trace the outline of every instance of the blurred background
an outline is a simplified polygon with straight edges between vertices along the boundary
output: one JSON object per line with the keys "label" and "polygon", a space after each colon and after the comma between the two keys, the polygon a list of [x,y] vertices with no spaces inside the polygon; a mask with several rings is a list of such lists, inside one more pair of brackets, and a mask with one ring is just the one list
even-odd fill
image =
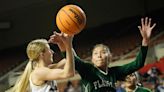
{"label": "blurred background", "polygon": [[[83,9],[85,13],[87,18],[87,22],[86,26],[82,32],[78,34],[74,37],[73,45],[77,53],[82,59],[86,60],[90,60],[91,52],[93,46],[98,43],[102,43],[107,45],[110,47],[113,57],[113,61],[109,66],[113,66],[126,64],[134,59],[138,51],[139,47],[141,43],[141,37],[137,26],[140,25],[140,19],[147,16],[152,18],[153,22],[155,22],[158,24],[152,34],[151,45],[150,43],[148,54],[145,65],[139,72],[143,78],[143,84],[150,89],[155,90],[156,86],[162,85],[164,76],[164,16],[164,0],[0,0],[0,92],[3,92],[13,86],[16,79],[23,69],[27,62],[26,49],[27,43],[34,39],[39,38],[43,38],[48,39],[55,29],[57,31],[56,22],[56,15],[59,9],[65,5],[70,4],[75,4],[79,6]],[[58,86],[61,92],[62,92],[70,85],[77,87],[79,84],[80,76],[79,78],[78,73],[74,78],[58,81]],[[161,81],[153,84],[149,82],[149,73],[155,67],[159,72],[158,76]],[[55,45],[50,47],[56,52],[55,57],[55,62],[58,62],[61,58],[59,49]]]}

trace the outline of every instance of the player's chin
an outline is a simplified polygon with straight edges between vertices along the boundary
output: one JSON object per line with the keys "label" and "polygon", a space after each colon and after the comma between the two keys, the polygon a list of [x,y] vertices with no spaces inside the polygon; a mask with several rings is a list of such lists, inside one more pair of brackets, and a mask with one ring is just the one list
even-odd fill
{"label": "player's chin", "polygon": [[97,67],[101,67],[105,66],[105,63],[99,63],[98,62]]}
{"label": "player's chin", "polygon": [[53,59],[52,58],[49,60],[51,65],[53,63]]}
{"label": "player's chin", "polygon": [[130,81],[125,81],[130,85],[134,84],[133,83],[133,82],[129,80]]}

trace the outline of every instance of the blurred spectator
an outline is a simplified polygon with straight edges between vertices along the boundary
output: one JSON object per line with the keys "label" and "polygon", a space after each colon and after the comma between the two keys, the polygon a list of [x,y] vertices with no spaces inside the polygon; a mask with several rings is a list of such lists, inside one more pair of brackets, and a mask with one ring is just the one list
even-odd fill
{"label": "blurred spectator", "polygon": [[117,81],[116,86],[116,92],[124,92],[125,90],[124,91],[124,86],[122,82],[123,81]]}
{"label": "blurred spectator", "polygon": [[159,77],[158,76],[160,75],[160,71],[155,67],[153,67],[147,72],[148,76],[148,82],[149,82],[156,85],[157,84],[159,83]]}
{"label": "blurred spectator", "polygon": [[157,86],[157,88],[156,92],[164,92],[164,80],[160,81],[162,82]]}
{"label": "blurred spectator", "polygon": [[68,81],[67,86],[64,91],[65,92],[81,92],[81,89],[78,82],[77,86],[76,83],[74,86],[73,83],[70,81]]}

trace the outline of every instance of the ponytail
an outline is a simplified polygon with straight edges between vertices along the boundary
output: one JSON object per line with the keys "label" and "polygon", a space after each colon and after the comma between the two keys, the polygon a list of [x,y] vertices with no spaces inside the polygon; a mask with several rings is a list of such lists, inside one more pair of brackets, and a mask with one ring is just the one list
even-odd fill
{"label": "ponytail", "polygon": [[30,60],[26,66],[26,67],[23,73],[18,79],[14,87],[12,92],[26,92],[28,89],[29,85],[29,81],[30,75],[33,69],[33,66],[36,66],[32,64],[34,63],[32,62],[36,62],[39,60],[37,60],[40,54],[40,53],[44,51],[48,44],[47,40],[43,39],[38,39],[31,41],[28,45],[26,51],[27,55],[29,59]]}
{"label": "ponytail", "polygon": [[32,61],[29,61],[28,64],[27,64],[25,69],[22,75],[20,76],[15,84],[14,88],[13,86],[13,91],[11,92],[25,92],[30,89],[27,89],[29,85],[29,81],[30,75],[32,71]]}

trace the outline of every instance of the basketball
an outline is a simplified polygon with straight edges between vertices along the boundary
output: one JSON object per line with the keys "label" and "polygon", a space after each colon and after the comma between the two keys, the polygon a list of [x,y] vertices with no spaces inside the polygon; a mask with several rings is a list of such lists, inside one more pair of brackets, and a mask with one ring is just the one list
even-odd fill
{"label": "basketball", "polygon": [[66,5],[59,10],[56,16],[56,24],[58,28],[60,31],[69,35],[75,35],[81,32],[84,28],[86,24],[86,16],[84,12],[79,6],[70,4],[71,5]]}

